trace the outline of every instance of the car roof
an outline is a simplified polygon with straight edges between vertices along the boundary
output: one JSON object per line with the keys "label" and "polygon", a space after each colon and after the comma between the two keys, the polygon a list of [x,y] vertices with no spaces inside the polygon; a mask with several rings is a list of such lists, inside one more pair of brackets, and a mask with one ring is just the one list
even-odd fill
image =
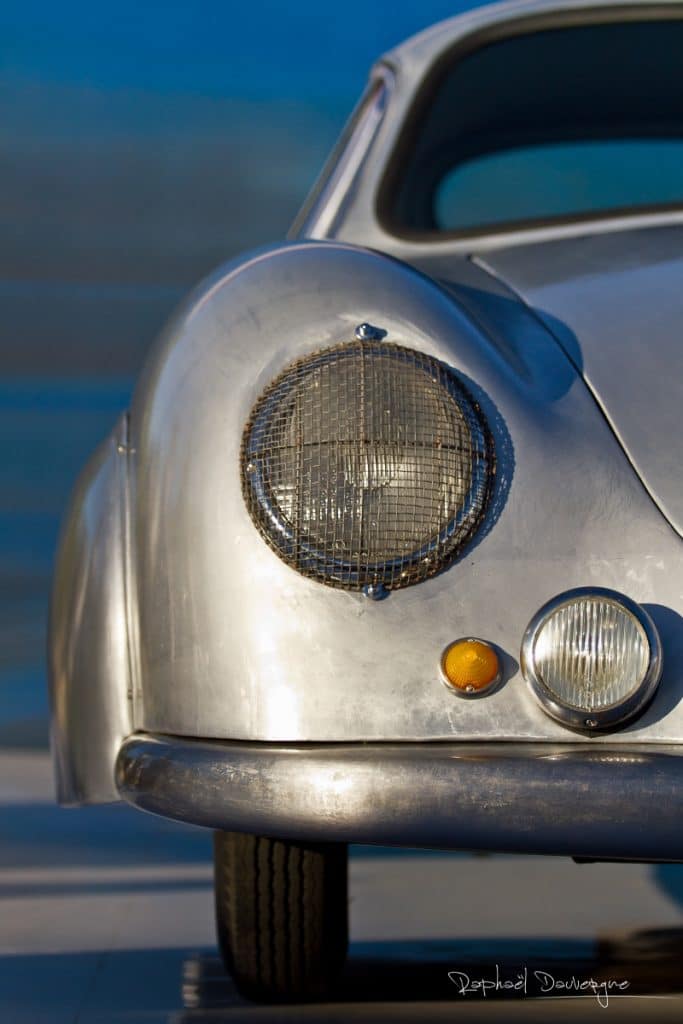
{"label": "car roof", "polygon": [[518,20],[522,22],[574,11],[583,13],[620,9],[625,19],[642,17],[645,9],[680,10],[680,0],[596,0],[515,0],[505,0],[500,3],[486,4],[434,24],[409,38],[383,55],[380,61],[407,74],[412,72],[419,75],[455,44],[471,35]]}
{"label": "car roof", "polygon": [[[517,230],[494,226],[457,237],[410,237],[388,229],[378,216],[377,199],[388,166],[396,151],[400,137],[422,90],[442,61],[451,61],[460,45],[476,49],[490,41],[519,33],[541,31],[546,28],[612,19],[639,21],[650,18],[682,17],[682,0],[507,0],[473,9],[429,27],[384,54],[376,63],[371,82],[381,77],[389,82],[390,103],[370,146],[370,159],[366,159],[365,141],[358,155],[361,159],[349,178],[348,167],[329,189],[317,193],[314,204],[306,205],[295,222],[289,237],[334,238],[371,247],[409,260],[416,255],[461,254],[551,238],[669,223],[683,223],[683,210],[607,212],[586,220],[580,218],[560,224],[533,224]],[[321,181],[327,185],[324,172]]]}

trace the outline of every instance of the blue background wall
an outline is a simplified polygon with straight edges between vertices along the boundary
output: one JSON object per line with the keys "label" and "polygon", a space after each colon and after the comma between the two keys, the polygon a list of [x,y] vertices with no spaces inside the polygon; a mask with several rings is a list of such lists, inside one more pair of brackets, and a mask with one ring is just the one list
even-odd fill
{"label": "blue background wall", "polygon": [[333,6],[311,0],[257,0],[253,3],[119,0],[114,4],[27,2],[0,4],[0,744],[43,746],[47,741],[44,653],[47,595],[60,517],[78,469],[124,407],[150,341],[184,291],[218,263],[251,246],[283,236],[362,89],[372,60],[407,36],[472,4],[445,0],[374,2],[352,0]]}

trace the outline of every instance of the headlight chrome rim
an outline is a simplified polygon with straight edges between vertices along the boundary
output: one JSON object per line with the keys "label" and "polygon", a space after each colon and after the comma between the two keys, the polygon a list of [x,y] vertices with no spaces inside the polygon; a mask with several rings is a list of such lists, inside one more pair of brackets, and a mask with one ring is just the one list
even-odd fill
{"label": "headlight chrome rim", "polygon": [[[523,675],[544,711],[552,718],[564,726],[589,735],[626,726],[644,712],[656,693],[661,677],[663,665],[662,645],[657,629],[652,619],[642,606],[625,595],[609,588],[593,587],[580,587],[561,593],[542,606],[530,621],[523,638],[520,657],[520,665]],[[649,659],[645,673],[638,687],[623,700],[600,709],[588,710],[562,703],[539,675],[536,664],[535,647],[540,632],[553,614],[582,598],[604,599],[621,607],[635,619],[644,631],[649,648]]]}

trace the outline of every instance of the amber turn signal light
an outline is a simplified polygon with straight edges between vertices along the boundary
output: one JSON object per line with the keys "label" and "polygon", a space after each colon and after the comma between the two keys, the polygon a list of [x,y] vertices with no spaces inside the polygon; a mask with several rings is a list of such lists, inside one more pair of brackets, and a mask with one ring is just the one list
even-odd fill
{"label": "amber turn signal light", "polygon": [[444,680],[456,692],[461,696],[470,697],[481,695],[492,688],[500,681],[501,669],[499,656],[490,644],[477,638],[464,638],[451,643],[444,651],[441,658],[441,673]]}

